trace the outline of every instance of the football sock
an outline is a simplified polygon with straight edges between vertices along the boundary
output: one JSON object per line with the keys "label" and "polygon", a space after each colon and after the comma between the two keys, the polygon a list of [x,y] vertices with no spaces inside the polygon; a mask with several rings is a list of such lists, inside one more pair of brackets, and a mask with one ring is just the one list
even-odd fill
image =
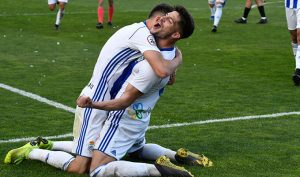
{"label": "football sock", "polygon": [[246,18],[243,20],[247,19],[249,13],[251,9],[252,8],[249,8],[245,7],[244,10],[243,18]]}
{"label": "football sock", "polygon": [[292,43],[294,42],[291,43],[294,56],[296,56],[298,45],[297,43]]}
{"label": "football sock", "polygon": [[58,25],[60,25],[61,19],[63,15],[64,11],[64,10],[59,9],[57,13],[56,20],[55,24]]}
{"label": "football sock", "polygon": [[98,21],[99,23],[103,23],[104,9],[103,7],[98,7]]}
{"label": "football sock", "polygon": [[62,151],[70,153],[72,153],[73,141],[53,141],[53,146],[51,150]]}
{"label": "football sock", "polygon": [[266,17],[264,7],[265,6],[258,6],[258,9],[260,14],[262,18],[263,20],[264,18],[263,17],[267,18]]}
{"label": "football sock", "polygon": [[113,15],[114,13],[114,6],[112,5],[113,6],[109,6],[108,11],[108,22],[112,22]]}
{"label": "football sock", "polygon": [[139,155],[140,155],[140,158],[148,160],[155,160],[159,157],[165,155],[169,158],[170,158],[171,161],[175,161],[176,163],[175,156],[176,152],[169,149],[168,149],[156,144],[145,144],[142,150]]}
{"label": "football sock", "polygon": [[90,173],[90,177],[102,177],[104,176],[109,177],[128,176],[161,176],[160,172],[157,169],[153,164],[139,163],[132,162],[126,161],[114,161],[104,165],[98,167]]}
{"label": "football sock", "polygon": [[216,9],[214,21],[214,26],[218,26],[219,23],[222,16],[222,7],[217,7]]}
{"label": "football sock", "polygon": [[71,155],[65,152],[59,151],[52,151],[41,149],[33,149],[29,154],[29,159],[42,161],[43,162],[48,164],[52,166],[63,170],[66,171],[67,168],[71,162],[72,161],[74,160],[74,157]]}
{"label": "football sock", "polygon": [[298,44],[298,46],[295,59],[296,64],[296,68],[300,68],[300,47]]}

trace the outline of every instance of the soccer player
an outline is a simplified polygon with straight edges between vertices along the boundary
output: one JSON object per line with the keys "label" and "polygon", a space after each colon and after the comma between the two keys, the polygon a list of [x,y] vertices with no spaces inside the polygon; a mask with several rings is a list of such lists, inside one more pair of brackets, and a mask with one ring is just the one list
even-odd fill
{"label": "soccer player", "polygon": [[[82,92],[85,95],[91,97],[95,101],[101,101],[108,100],[110,97],[109,92],[114,82],[126,67],[134,58],[141,56],[141,52],[152,67],[154,71],[159,77],[163,78],[173,73],[177,67],[181,62],[181,54],[170,62],[164,61],[159,51],[156,47],[154,37],[150,35],[150,31],[158,37],[163,39],[175,33],[174,28],[183,23],[181,22],[172,23],[173,21],[157,18],[147,19],[146,23],[141,23],[130,25],[121,29],[110,38],[103,48],[97,61],[92,79]],[[75,117],[84,117],[78,120],[83,120],[80,135],[78,138],[74,133],[75,139],[75,147],[73,151],[77,154],[76,158],[67,153],[61,152],[55,154],[48,152],[43,156],[34,154],[33,147],[29,143],[21,148],[10,151],[5,158],[6,163],[19,163],[18,157],[22,156],[21,161],[25,158],[36,159],[37,157],[43,159],[47,157],[47,163],[67,171],[82,174],[88,169],[91,159],[90,160],[91,155],[90,148],[98,138],[97,136],[100,131],[101,127],[107,116],[107,112],[106,111],[87,108],[88,109],[78,109],[77,107]],[[181,25],[180,32],[190,33],[192,29],[183,27]],[[183,39],[189,36],[181,36]],[[22,151],[22,155],[18,154]]]}
{"label": "soccer player", "polygon": [[[174,168],[167,171],[161,166],[171,166],[168,157],[173,161],[192,165],[211,166],[212,162],[208,160],[205,156],[196,155],[184,149],[179,149],[177,152],[167,149],[155,144],[145,144],[145,134],[150,121],[151,112],[159,98],[163,88],[168,83],[169,78],[159,79],[154,73],[147,61],[144,60],[135,65],[132,73],[126,81],[122,88],[117,94],[116,99],[102,102],[94,102],[88,97],[82,96],[77,100],[77,104],[82,107],[89,107],[104,110],[110,110],[109,114],[100,134],[99,141],[95,143],[90,172],[90,176],[98,177],[103,176],[115,176],[119,174],[122,176],[164,176],[175,175],[190,176],[192,175],[183,169]],[[156,171],[151,164],[136,163],[121,161],[115,161],[120,159],[127,153],[136,152],[139,157],[149,160],[153,160],[158,157],[155,163]],[[168,48],[167,51],[170,60],[174,57],[174,48]],[[173,12],[168,14],[165,18],[170,18],[176,22],[176,16]],[[159,46],[169,47],[166,43],[162,40],[158,40]],[[179,39],[180,33],[171,37],[175,41]],[[165,52],[165,48],[162,52]]]}
{"label": "soccer player", "polygon": [[294,74],[292,75],[292,79],[296,87],[300,85],[300,48],[298,45],[300,42],[300,24],[297,19],[300,19],[300,11],[298,5],[298,1],[296,0],[285,0],[285,8],[287,23],[288,28],[290,32],[291,40],[291,44],[293,53],[295,58],[296,68]]}
{"label": "soccer player", "polygon": [[[96,24],[96,28],[101,29],[103,28],[103,24],[104,12],[103,4],[104,0],[99,0],[98,5],[98,23]],[[114,7],[113,0],[108,0],[109,5],[108,10],[108,20],[107,24],[110,26],[112,26],[112,20],[114,12]]]}
{"label": "soccer player", "polygon": [[59,30],[60,25],[62,17],[64,16],[64,11],[65,7],[68,2],[68,0],[48,0],[48,6],[51,11],[55,11],[54,10],[56,6],[57,3],[59,5],[59,9],[57,13],[56,20],[54,26],[56,30]]}
{"label": "soccer player", "polygon": [[[143,60],[135,65],[131,74],[116,96],[116,99],[99,102],[92,101],[89,97],[84,96],[78,97],[77,104],[81,107],[87,107],[110,111],[102,129],[100,133],[99,141],[94,144],[94,148],[90,172],[90,176],[96,177],[105,176],[168,176],[173,175],[192,176],[188,171],[178,168],[170,168],[170,163],[168,158],[164,156],[159,157],[156,161],[154,166],[147,164],[122,161],[115,161],[121,159],[127,153],[139,151],[140,156],[148,156],[153,157],[167,154],[173,161],[182,162],[190,162],[193,164],[203,165],[203,157],[196,155],[194,156],[189,152],[183,149],[175,152],[157,145],[149,144],[145,147],[145,135],[150,119],[151,112],[159,98],[161,91],[168,82],[169,78],[159,79],[155,74],[146,60]],[[162,21],[166,21],[171,23],[175,23],[181,19],[185,19],[186,28],[194,28],[192,19],[181,6],[177,6],[175,11],[169,13],[164,17],[162,17]],[[168,55],[170,60],[175,57],[173,45],[183,36],[189,36],[183,32],[175,33],[168,37],[170,40],[166,39],[158,40],[159,46],[169,47],[161,52],[170,51]],[[206,165],[213,165],[206,157]],[[194,160],[186,158],[188,156]],[[165,170],[166,165],[169,169]]]}
{"label": "soccer player", "polygon": [[222,16],[222,10],[225,5],[226,1],[227,0],[208,0],[209,7],[211,8],[211,13],[214,13],[212,14],[211,15],[211,20],[213,16],[213,18],[214,24],[213,22],[213,27],[211,31],[213,32],[217,32],[217,29]]}
{"label": "soccer player", "polygon": [[215,4],[215,0],[208,0],[208,5],[211,12],[210,19],[212,21],[214,21],[214,18],[216,9]]}
{"label": "soccer player", "polygon": [[[259,20],[257,24],[266,24],[268,22],[267,18],[265,14],[264,5],[264,1],[262,0],[255,0],[255,2],[258,8],[259,12],[261,16],[261,19]],[[247,22],[247,18],[249,13],[251,9],[251,4],[252,6],[251,0],[246,0],[243,16],[240,18],[234,21],[237,23],[242,24],[246,24]]]}

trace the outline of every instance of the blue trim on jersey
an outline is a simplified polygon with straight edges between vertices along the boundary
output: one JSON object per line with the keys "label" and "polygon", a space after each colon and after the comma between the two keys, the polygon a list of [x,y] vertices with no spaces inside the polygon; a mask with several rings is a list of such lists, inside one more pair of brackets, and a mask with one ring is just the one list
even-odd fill
{"label": "blue trim on jersey", "polygon": [[297,8],[297,6],[298,0],[294,0],[293,3],[293,8]]}
{"label": "blue trim on jersey", "polygon": [[123,60],[124,62],[128,60],[131,57],[137,54],[138,52],[133,50],[131,51],[129,51],[124,54],[121,55],[120,58],[116,58],[114,62],[112,62],[111,66],[107,67],[107,69],[102,76],[102,77],[99,84],[97,84],[101,86],[100,87],[97,91],[96,89],[96,93],[93,98],[94,101],[99,101],[102,95],[103,96],[105,95],[101,94],[101,90],[103,90],[107,83],[106,82],[107,79],[117,65]]}
{"label": "blue trim on jersey", "polygon": [[82,149],[83,148],[84,136],[86,133],[86,128],[87,130],[89,120],[92,110],[91,108],[85,108],[84,115],[84,119],[83,124],[81,128],[81,132],[78,140],[78,145],[76,149],[76,153],[80,155],[81,155]]}
{"label": "blue trim on jersey", "polygon": [[114,99],[121,88],[122,86],[128,78],[132,72],[132,71],[134,67],[138,62],[137,60],[132,60],[134,61],[130,62],[128,66],[124,69],[122,73],[119,77],[115,82],[113,85],[113,86],[110,92],[111,98],[112,99]]}
{"label": "blue trim on jersey", "polygon": [[[92,99],[94,101],[99,101],[98,99],[101,95],[103,88],[106,84],[105,80],[106,80],[108,76],[118,63],[128,55],[128,53],[133,52],[135,52],[134,51],[128,48],[120,52],[114,57],[109,62],[104,70],[99,82],[98,83],[96,90]],[[100,93],[100,96],[99,95]]]}
{"label": "blue trim on jersey", "polygon": [[171,48],[161,48],[158,50],[163,51],[173,51],[174,49],[174,47],[169,47]]}
{"label": "blue trim on jersey", "polygon": [[121,111],[122,113],[122,110],[118,111],[111,112],[110,117],[111,115],[113,116],[110,126],[107,131],[102,140],[99,146],[98,145],[98,150],[103,151],[103,146],[104,146],[108,143],[110,142],[111,138],[112,138],[114,133],[118,127],[118,124],[115,123],[116,119],[114,118],[118,118],[120,114]]}
{"label": "blue trim on jersey", "polygon": [[159,92],[159,96],[161,96],[164,92],[165,87],[164,87],[160,89]]}
{"label": "blue trim on jersey", "polygon": [[120,110],[116,111],[110,112],[109,118],[111,116],[113,116],[110,126],[103,138],[100,144],[97,149],[102,152],[106,152],[105,151],[112,139],[116,131],[119,126],[119,123],[125,111],[126,110]]}
{"label": "blue trim on jersey", "polygon": [[290,8],[291,8],[291,2],[292,4],[292,8],[294,9],[298,8],[297,7],[298,0],[286,0],[285,3],[285,7]]}
{"label": "blue trim on jersey", "polygon": [[[98,83],[96,90],[92,99],[94,101],[99,101],[102,96],[102,102],[104,98],[104,97],[107,92],[107,86],[105,89],[106,83],[107,85],[107,80],[112,73],[113,75],[113,71],[116,66],[123,61],[123,63],[133,56],[139,53],[139,51],[136,51],[129,48],[125,48],[127,49],[122,50],[111,59],[104,70],[100,80]],[[84,142],[84,137],[85,137],[92,110],[91,108],[87,108],[84,113],[84,117],[83,124],[81,128],[81,131],[80,136],[78,142],[78,146],[76,150],[76,153],[80,155],[82,152],[82,150]]]}

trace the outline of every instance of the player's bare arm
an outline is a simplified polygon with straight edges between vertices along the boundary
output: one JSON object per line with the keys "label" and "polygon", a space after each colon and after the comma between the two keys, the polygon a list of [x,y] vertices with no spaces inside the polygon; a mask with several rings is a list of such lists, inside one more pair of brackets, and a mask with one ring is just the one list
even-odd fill
{"label": "player's bare arm", "polygon": [[180,50],[178,48],[176,51],[176,57],[172,60],[165,60],[162,56],[160,52],[154,51],[145,51],[143,54],[146,59],[149,63],[158,77],[163,78],[164,78],[173,74],[180,65],[182,62],[182,54]]}
{"label": "player's bare arm", "polygon": [[121,110],[126,108],[132,104],[137,98],[143,95],[144,94],[130,84],[128,84],[124,93],[121,97],[116,99],[100,102],[96,102],[92,101],[89,97],[84,96],[80,96],[77,100],[77,105],[80,107],[84,108],[88,107],[98,109],[110,111],[115,110]]}

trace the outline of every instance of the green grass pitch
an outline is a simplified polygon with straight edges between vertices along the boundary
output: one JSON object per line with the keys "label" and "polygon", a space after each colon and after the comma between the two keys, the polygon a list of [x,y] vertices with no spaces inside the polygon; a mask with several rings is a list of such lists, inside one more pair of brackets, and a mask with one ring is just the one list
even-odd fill
{"label": "green grass pitch", "polygon": [[[151,125],[160,125],[247,116],[300,111],[300,88],[293,85],[291,78],[295,64],[291,50],[289,33],[287,29],[284,8],[284,1],[268,0],[265,8],[269,23],[265,25],[258,25],[259,15],[257,8],[251,10],[247,25],[239,25],[232,22],[243,14],[244,1],[228,1],[223,11],[223,16],[216,34],[210,32],[213,23],[209,20],[210,13],[206,0],[165,0],[166,3],[184,5],[194,16],[196,28],[191,38],[179,41],[177,45],[183,52],[184,62],[178,71],[176,84],[168,88],[153,112]],[[0,7],[0,83],[33,93],[68,106],[75,108],[75,101],[81,90],[89,80],[100,50],[104,43],[116,30],[128,24],[145,20],[151,8],[161,1],[155,0],[115,0],[114,28],[105,28],[100,31],[95,28],[97,20],[97,1],[69,0],[59,33],[53,30],[56,13],[48,10],[47,1],[34,0],[20,1],[2,0]],[[270,119],[258,119],[197,125],[148,130],[147,141],[175,149],[185,147],[195,152],[203,153],[213,160],[215,166],[211,168],[186,167],[197,177],[298,177],[300,173],[300,115],[289,115]],[[40,136],[54,136],[72,132],[73,114],[6,90],[0,87],[0,140]],[[4,165],[3,160],[9,150],[22,145],[26,142],[0,143],[0,177],[13,177],[76,176],[59,170],[37,161],[25,161],[19,165]],[[107,1],[104,8],[107,9]]]}

